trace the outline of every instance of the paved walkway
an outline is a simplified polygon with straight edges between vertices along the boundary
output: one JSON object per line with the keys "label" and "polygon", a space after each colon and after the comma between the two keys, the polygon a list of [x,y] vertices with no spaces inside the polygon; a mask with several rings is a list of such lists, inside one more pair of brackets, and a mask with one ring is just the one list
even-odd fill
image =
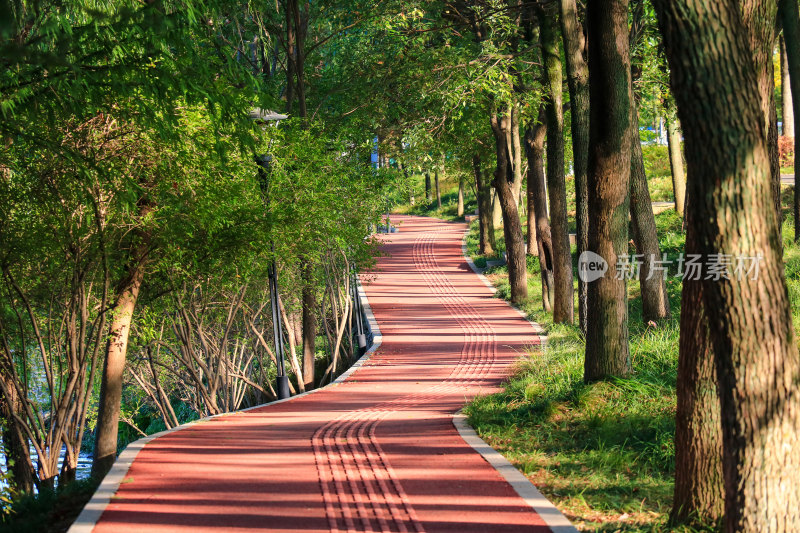
{"label": "paved walkway", "polygon": [[496,390],[525,346],[538,342],[533,326],[492,294],[462,258],[461,243],[466,226],[413,217],[391,217],[401,232],[382,236],[387,256],[379,259],[376,273],[364,276],[365,288],[384,340],[372,357],[344,382],[294,400],[215,418],[149,441],[138,454],[93,531],[100,532],[161,531],[299,531],[500,532],[549,531],[542,519],[486,460],[463,440],[453,425],[453,416],[470,398]]}

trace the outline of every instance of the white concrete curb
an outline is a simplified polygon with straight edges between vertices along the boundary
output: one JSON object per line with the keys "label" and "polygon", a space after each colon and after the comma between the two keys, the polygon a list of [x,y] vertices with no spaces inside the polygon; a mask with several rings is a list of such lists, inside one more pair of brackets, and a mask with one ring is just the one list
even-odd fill
{"label": "white concrete curb", "polygon": [[453,423],[463,440],[482,456],[509,484],[517,493],[543,520],[548,527],[555,533],[574,533],[578,531],[560,511],[540,493],[536,487],[525,476],[497,451],[480,438],[477,434],[466,422],[466,417],[460,411],[453,416]]}
{"label": "white concrete curb", "polygon": [[373,341],[368,351],[346,371],[331,383],[323,387],[297,395],[287,399],[279,400],[230,413],[225,413],[208,417],[187,423],[180,426],[145,437],[129,444],[116,460],[108,474],[104,478],[97,490],[69,529],[67,533],[91,533],[107,507],[123,482],[138,453],[151,441],[160,437],[221,416],[229,416],[267,406],[294,400],[301,397],[306,396],[343,382],[368,360],[381,344],[382,336],[377,322],[375,318],[360,280],[358,280],[358,291]]}

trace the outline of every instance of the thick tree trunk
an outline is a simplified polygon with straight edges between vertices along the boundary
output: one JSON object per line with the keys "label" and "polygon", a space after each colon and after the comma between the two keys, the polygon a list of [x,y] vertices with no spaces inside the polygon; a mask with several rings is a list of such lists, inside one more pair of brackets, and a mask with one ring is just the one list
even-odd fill
{"label": "thick tree trunk", "polygon": [[514,177],[511,165],[511,157],[507,141],[511,123],[511,106],[503,116],[494,113],[491,118],[492,130],[494,134],[497,154],[497,166],[493,183],[497,192],[502,208],[503,222],[511,297],[511,302],[520,303],[527,299],[528,294],[527,285],[527,268],[522,227],[518,211],[517,203],[513,195],[512,186]]}
{"label": "thick tree trunk", "polygon": [[479,253],[483,255],[490,255],[494,253],[494,233],[491,222],[491,189],[488,183],[484,181],[480,157],[476,153],[473,157],[473,166],[475,178],[478,204],[479,224],[480,239],[479,244]]}
{"label": "thick tree trunk", "polygon": [[782,221],[782,215],[780,197],[780,171],[778,141],[777,115],[774,94],[775,85],[773,61],[777,15],[777,2],[773,0],[740,0],[742,20],[747,31],[751,52],[756,68],[760,105],[766,127],[773,198],[778,220]]}
{"label": "thick tree trunk", "polygon": [[[674,498],[670,521],[672,525],[684,524],[701,526],[716,522],[722,518],[724,503],[724,488],[722,470],[722,430],[720,416],[720,403],[714,359],[709,333],[708,318],[703,305],[703,288],[701,280],[687,279],[683,283],[680,325],[680,352],[678,364],[676,430],[675,440],[676,464]],[[686,244],[686,254],[697,254],[696,243],[690,240]]]}
{"label": "thick tree trunk", "polygon": [[[800,109],[800,15],[797,3],[791,0],[779,0],[779,15],[783,29],[786,51],[786,56],[789,72],[793,105],[793,109]],[[794,214],[795,242],[800,241],[800,166],[797,162],[800,152],[800,136],[794,136],[795,172],[794,201]]]}
{"label": "thick tree trunk", "polygon": [[95,447],[92,468],[92,475],[100,477],[106,474],[116,459],[118,431],[124,370],[126,359],[128,340],[134,311],[143,279],[149,238],[143,235],[142,242],[135,246],[129,259],[128,274],[118,287],[106,348],[104,368],[102,377],[95,440]]}
{"label": "thick tree trunk", "polygon": [[552,243],[554,287],[553,304],[553,323],[574,323],[573,308],[574,300],[572,262],[567,215],[566,190],[564,171],[564,121],[562,103],[563,80],[558,35],[555,25],[555,13],[540,9],[539,16],[541,46],[545,64],[543,85],[546,89],[547,149],[547,168],[546,173],[550,206],[550,218]]}
{"label": "thick tree trunk", "polygon": [[313,268],[309,263],[305,262],[302,266],[303,289],[302,290],[302,331],[303,353],[303,372],[304,390],[310,390],[314,388],[315,384],[315,366],[316,344],[317,327],[316,320],[316,305],[315,282]]}
{"label": "thick tree trunk", "polygon": [[[546,203],[545,173],[543,160],[545,148],[546,125],[541,122],[528,127],[525,137],[525,142],[528,164],[528,180],[527,185],[528,207],[528,250],[530,254],[535,247],[538,251],[541,275],[543,309],[548,312],[552,311],[554,287],[553,272],[553,249],[550,226],[547,214]],[[544,105],[540,110],[540,116],[546,115]]]}
{"label": "thick tree trunk", "polygon": [[655,321],[668,317],[670,312],[664,272],[654,268],[662,259],[644,164],[639,132],[638,112],[633,93],[631,93],[631,125],[629,133],[631,137],[631,152],[630,203],[633,238],[638,254],[643,255],[640,259],[642,263],[639,272],[644,322]]}
{"label": "thick tree trunk", "polygon": [[[587,176],[589,149],[589,74],[585,56],[585,40],[579,19],[575,0],[559,0],[561,25],[565,54],[566,67],[571,107],[571,132],[573,144],[573,164],[575,181],[577,250],[579,256],[588,249],[588,199]],[[587,283],[578,279],[578,303],[579,324],[582,332],[586,333],[587,299]]]}
{"label": "thick tree trunk", "polygon": [[681,147],[681,134],[679,129],[677,116],[673,113],[668,117],[667,124],[668,135],[667,135],[670,164],[675,202],[675,208],[679,215],[683,218],[685,210],[686,180],[683,157]]}
{"label": "thick tree trunk", "polygon": [[[768,128],[761,104],[758,67],[754,64],[748,28],[743,24],[738,2],[731,0],[710,3],[697,0],[656,0],[656,4],[672,75],[672,83],[685,136],[688,173],[687,240],[696,239],[698,252],[708,259],[718,254],[760,265],[756,277],[749,273],[732,274],[729,279],[703,280],[703,304],[714,319],[708,321],[720,387],[726,531],[800,531],[800,398],[795,391],[800,378],[800,364],[785,281],[778,218],[774,209]],[[684,70],[687,64],[693,67],[690,77]]]}
{"label": "thick tree trunk", "polygon": [[425,175],[425,191],[426,199],[429,203],[432,199],[432,188],[430,174],[429,172],[425,172],[424,177]]}
{"label": "thick tree trunk", "polygon": [[464,198],[465,189],[464,184],[464,178],[462,174],[459,178],[458,192],[457,201],[457,217],[464,217],[464,203],[465,205]]}
{"label": "thick tree trunk", "polygon": [[608,264],[608,271],[600,278],[588,284],[588,306],[585,369],[584,380],[592,381],[611,376],[621,376],[629,373],[630,366],[626,280],[614,274],[619,258],[627,257],[630,170],[631,152],[629,128],[631,119],[629,45],[628,41],[627,0],[615,0],[606,2],[591,2],[587,4],[587,21],[590,82],[590,145],[588,175],[589,251],[599,255]]}
{"label": "thick tree trunk", "polygon": [[[780,37],[781,88],[782,112],[782,135],[788,137],[795,138],[794,112],[793,95],[790,78],[789,63],[787,58],[785,34]],[[781,9],[779,1],[779,10]]]}

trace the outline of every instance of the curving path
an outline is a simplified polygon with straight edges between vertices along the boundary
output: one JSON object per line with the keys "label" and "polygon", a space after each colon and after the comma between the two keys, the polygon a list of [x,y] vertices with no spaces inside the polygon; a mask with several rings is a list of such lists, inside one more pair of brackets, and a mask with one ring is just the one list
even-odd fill
{"label": "curving path", "polygon": [[343,382],[290,401],[214,418],[150,440],[137,455],[107,507],[100,504],[96,526],[87,511],[73,527],[74,531],[116,532],[139,531],[256,531],[495,532],[550,531],[544,521],[487,460],[466,443],[453,424],[453,416],[469,398],[496,390],[525,346],[540,341],[535,328],[508,305],[496,299],[462,257],[461,242],[466,226],[419,217],[393,217],[401,232],[382,236],[386,256],[379,259],[376,272],[363,277],[365,289],[384,341],[363,365]]}

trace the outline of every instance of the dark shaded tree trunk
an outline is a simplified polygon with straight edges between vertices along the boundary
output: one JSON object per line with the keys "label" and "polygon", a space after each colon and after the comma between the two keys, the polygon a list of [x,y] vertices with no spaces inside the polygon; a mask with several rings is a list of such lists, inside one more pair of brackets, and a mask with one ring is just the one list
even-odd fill
{"label": "dark shaded tree trunk", "polygon": [[619,258],[627,256],[630,170],[631,152],[629,128],[631,120],[629,42],[628,44],[627,0],[615,0],[606,2],[591,2],[587,4],[587,19],[590,84],[590,144],[588,174],[589,250],[603,258],[608,265],[608,271],[600,278],[589,283],[585,368],[584,379],[590,381],[629,374],[630,368],[626,280],[615,275],[615,268]]}
{"label": "dark shaded tree trunk", "polygon": [[681,135],[678,124],[678,120],[674,112],[668,114],[667,123],[667,135],[670,164],[675,202],[675,209],[682,218],[685,212],[686,180],[683,157],[681,147]]}
{"label": "dark shaded tree trunk", "polygon": [[[791,0],[779,0],[779,16],[783,30],[786,47],[786,58],[790,74],[789,78],[791,85],[793,109],[800,109],[800,16],[797,3]],[[794,213],[795,242],[800,242],[800,164],[796,161],[800,152],[800,136],[794,136],[795,172],[794,199],[793,209]]]}
{"label": "dark shaded tree trunk", "polygon": [[425,191],[426,199],[429,203],[432,199],[432,186],[431,182],[430,173],[429,172],[425,172],[424,177],[425,175]]}
{"label": "dark shaded tree trunk", "polygon": [[123,378],[129,336],[133,315],[144,276],[146,258],[148,251],[149,235],[141,234],[141,242],[133,247],[128,262],[128,274],[117,287],[116,296],[106,349],[101,385],[92,469],[92,476],[102,477],[109,471],[116,458]]}
{"label": "dark shaded tree trunk", "polygon": [[435,191],[438,208],[442,207],[441,193],[439,175],[439,171],[437,168],[434,172],[435,186]]}
{"label": "dark shaded tree trunk", "polygon": [[481,167],[481,160],[479,155],[475,154],[473,157],[473,168],[475,177],[478,206],[479,226],[480,235],[479,248],[480,255],[490,255],[494,253],[493,230],[491,223],[491,188],[489,184],[484,181],[483,173]]}
{"label": "dark shaded tree trunk", "polygon": [[[675,446],[676,454],[676,467],[673,508],[669,518],[672,525],[684,524],[702,526],[715,523],[723,517],[724,489],[722,469],[722,430],[720,416],[720,404],[714,357],[710,339],[708,321],[703,302],[703,286],[700,280],[686,279],[683,284],[680,326],[680,341],[677,383],[677,404]],[[686,254],[694,254],[698,252],[695,241],[688,240],[685,247]]]}
{"label": "dark shaded tree trunk", "polygon": [[[543,161],[544,153],[544,143],[547,129],[545,124],[540,122],[535,125],[528,125],[525,136],[525,144],[528,163],[527,190],[528,214],[528,249],[530,254],[535,247],[538,251],[541,275],[543,309],[548,312],[552,312],[553,294],[553,251],[550,226],[547,214],[546,201],[545,174]],[[539,113],[542,118],[546,112],[543,105]]]}
{"label": "dark shaded tree trunk", "polygon": [[[731,0],[710,3],[697,0],[655,0],[672,74],[672,84],[685,137],[688,173],[687,242],[696,239],[699,254],[725,254],[730,257],[762,257],[756,280],[751,274],[718,280],[702,280],[703,304],[709,315],[709,327],[719,385],[723,446],[723,468],[725,491],[725,531],[800,531],[800,396],[796,394],[800,376],[800,364],[783,270],[782,251],[772,184],[768,127],[761,104],[760,77],[738,2]],[[693,67],[690,75],[685,70],[687,64]]]}
{"label": "dark shaded tree trunk", "polygon": [[574,300],[572,262],[567,215],[566,188],[564,172],[564,121],[562,103],[563,80],[558,35],[555,24],[556,15],[554,11],[541,9],[538,14],[540,25],[540,37],[545,66],[543,83],[546,89],[547,155],[547,168],[546,173],[550,206],[550,218],[552,245],[552,258],[554,291],[553,298],[553,323],[574,323],[573,308]]}
{"label": "dark shaded tree trunk", "polygon": [[645,169],[639,133],[638,111],[633,93],[631,93],[631,125],[629,133],[631,138],[630,209],[634,243],[638,254],[642,255],[639,272],[644,322],[655,321],[668,317],[670,312],[664,272],[654,269],[654,262],[662,259]]}
{"label": "dark shaded tree trunk", "polygon": [[[571,106],[571,131],[573,146],[573,164],[575,181],[577,250],[579,256],[588,249],[588,199],[587,176],[589,152],[589,74],[585,57],[586,43],[578,15],[576,0],[560,0],[561,27],[564,46],[567,76]],[[578,312],[580,329],[585,335],[587,326],[586,322],[587,310],[587,283],[578,279]]]}
{"label": "dark shaded tree trunk", "polygon": [[494,112],[491,117],[491,124],[494,135],[497,155],[497,165],[493,182],[502,208],[503,222],[511,297],[512,303],[520,303],[527,299],[528,294],[527,283],[527,268],[523,233],[516,200],[513,194],[512,186],[514,177],[508,143],[513,107],[509,106],[506,112],[501,116]]}

